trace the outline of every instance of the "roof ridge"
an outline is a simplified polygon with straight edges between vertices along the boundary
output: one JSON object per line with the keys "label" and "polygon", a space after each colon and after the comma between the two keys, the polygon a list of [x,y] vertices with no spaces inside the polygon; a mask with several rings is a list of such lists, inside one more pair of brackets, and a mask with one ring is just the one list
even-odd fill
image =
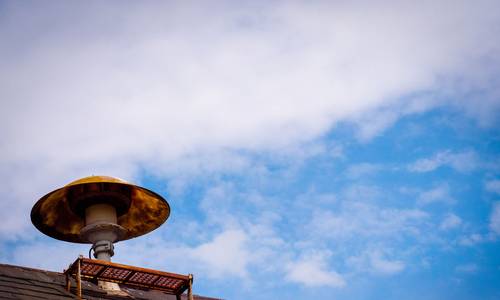
{"label": "roof ridge", "polygon": [[54,273],[58,275],[64,275],[64,273],[62,272],[53,271],[49,270],[45,270],[31,267],[22,266],[18,265],[14,265],[2,263],[0,263],[0,267],[2,267],[2,266],[15,268],[28,270],[40,272],[47,273]]}

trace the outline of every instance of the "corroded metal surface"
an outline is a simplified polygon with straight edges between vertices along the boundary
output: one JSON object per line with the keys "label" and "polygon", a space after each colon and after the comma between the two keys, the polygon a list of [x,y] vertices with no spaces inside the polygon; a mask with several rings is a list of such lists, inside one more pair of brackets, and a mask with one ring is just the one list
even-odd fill
{"label": "corroded metal surface", "polygon": [[136,287],[157,290],[174,295],[180,295],[188,289],[188,299],[192,300],[192,289],[193,275],[184,275],[143,268],[97,260],[80,257],[65,271],[65,274],[78,279],[79,278],[93,282],[99,281],[112,282],[132,287]]}
{"label": "corroded metal surface", "polygon": [[120,179],[107,176],[90,176],[73,182],[42,197],[34,206],[31,212],[31,219],[36,228],[48,236],[65,241],[79,243],[88,243],[80,234],[80,230],[85,226],[84,209],[90,205],[100,202],[109,203],[117,207],[118,219],[118,224],[126,229],[126,233],[121,240],[125,240],[145,234],[157,228],[166,221],[170,213],[170,206],[163,197],[145,188],[134,185]]}

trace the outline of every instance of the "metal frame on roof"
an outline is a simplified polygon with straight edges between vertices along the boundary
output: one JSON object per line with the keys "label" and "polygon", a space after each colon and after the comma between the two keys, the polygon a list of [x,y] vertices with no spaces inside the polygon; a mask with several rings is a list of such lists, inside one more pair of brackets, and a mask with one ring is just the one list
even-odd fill
{"label": "metal frame on roof", "polygon": [[181,294],[188,290],[188,300],[193,300],[192,286],[193,278],[192,274],[184,275],[154,270],[114,263],[101,260],[91,259],[80,256],[75,262],[70,265],[68,269],[64,271],[66,279],[66,289],[70,292],[71,285],[70,276],[75,278],[76,282],[76,290],[77,296],[81,299],[82,295],[81,280],[85,280],[95,282],[102,281],[113,282],[131,287],[144,288],[162,291],[168,294],[176,295],[177,299],[181,299]]}

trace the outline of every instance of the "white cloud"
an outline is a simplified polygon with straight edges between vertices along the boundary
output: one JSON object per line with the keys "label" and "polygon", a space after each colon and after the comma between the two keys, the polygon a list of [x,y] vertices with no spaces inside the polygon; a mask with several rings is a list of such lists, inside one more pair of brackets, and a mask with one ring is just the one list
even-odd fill
{"label": "white cloud", "polygon": [[[120,243],[117,250],[116,261],[125,262],[134,265],[143,266],[183,273],[195,273],[199,277],[218,281],[233,278],[249,283],[256,279],[255,275],[250,272],[250,268],[256,268],[260,273],[273,272],[283,272],[284,262],[288,254],[287,249],[269,226],[264,221],[258,220],[262,223],[254,227],[226,229],[215,233],[220,227],[213,228],[209,223],[200,223],[202,234],[196,233],[196,239],[185,239],[167,240],[159,234],[146,240],[135,239],[124,243]],[[181,223],[177,228],[172,228],[168,231],[182,230],[186,227]],[[204,241],[195,241],[204,235]]]}
{"label": "white cloud", "polygon": [[329,286],[336,287],[342,287],[346,285],[344,278],[339,274],[332,270],[328,270],[328,264],[326,264],[324,255],[317,254],[308,257],[302,258],[297,261],[291,262],[287,265],[287,270],[286,279],[290,281],[302,284],[309,287]]}
{"label": "white cloud", "polygon": [[473,170],[478,167],[478,161],[477,154],[473,151],[455,152],[455,153],[448,150],[436,153],[433,157],[420,159],[408,166],[408,169],[413,172],[428,172],[433,171],[443,166],[449,166],[456,170],[460,172],[468,172]]}
{"label": "white cloud", "polygon": [[372,140],[375,137],[379,135],[387,128],[393,125],[401,116],[398,111],[392,109],[388,110],[376,111],[371,111],[367,113],[362,116],[360,121],[357,122],[358,127],[357,136],[358,140],[364,142]]}
{"label": "white cloud", "polygon": [[456,215],[452,213],[450,213],[444,218],[439,226],[440,229],[443,230],[447,230],[454,229],[458,227],[462,224],[462,219]]}
{"label": "white cloud", "polygon": [[[247,279],[249,264],[254,262],[247,243],[248,239],[246,233],[240,230],[227,230],[216,235],[208,241],[194,246],[189,246],[181,241],[166,241],[160,238],[158,234],[115,244],[115,256],[111,259],[116,262],[180,273],[196,273],[199,277],[220,279],[225,276],[229,276],[233,278]],[[2,261],[15,264],[60,272],[77,258],[80,253],[86,257],[90,245],[71,244],[58,241],[48,241],[30,243],[16,247],[12,254],[2,253]]]}
{"label": "white cloud", "polygon": [[497,203],[494,203],[490,217],[489,227],[492,232],[498,235],[500,235],[500,202],[495,202]]}
{"label": "white cloud", "polygon": [[404,270],[405,266],[405,265],[402,261],[396,260],[389,260],[384,258],[379,254],[381,253],[372,253],[370,256],[371,265],[375,272],[382,274],[388,275],[392,275],[400,272]]}
{"label": "white cloud", "polygon": [[8,253],[2,254],[8,257],[2,257],[2,261],[7,261],[12,264],[52,271],[61,272],[77,259],[80,254],[86,257],[90,246],[86,245],[65,243],[58,241],[47,241],[43,242],[36,242],[16,247],[15,250],[11,249],[13,253]]}
{"label": "white cloud", "polygon": [[383,191],[377,186],[373,185],[357,184],[356,183],[349,186],[342,191],[342,195],[343,199],[359,202],[359,201],[364,202],[371,200],[375,200],[380,199],[383,195]]}
{"label": "white cloud", "polygon": [[[300,161],[327,151],[335,158],[345,157],[343,146],[325,147],[320,140],[338,124],[346,122],[358,127],[357,138],[364,142],[370,141],[405,115],[422,112],[444,103],[437,98],[458,99],[472,91],[486,95],[471,105],[456,99],[449,102],[482,120],[498,109],[500,102],[486,100],[500,94],[490,86],[499,72],[485,73],[483,61],[495,70],[500,64],[494,58],[500,44],[494,24],[499,20],[499,11],[480,1],[464,3],[347,3],[261,2],[248,6],[226,2],[199,4],[152,3],[123,5],[103,4],[5,4],[0,22],[0,150],[0,187],[5,194],[0,203],[0,239],[32,239],[29,209],[40,196],[78,177],[103,173],[134,180],[143,169],[156,176],[176,177],[170,182],[169,190],[182,193],[192,173],[217,177],[221,173],[268,174],[266,167],[255,163],[254,156],[265,154],[278,161]],[[117,245],[117,261],[181,272],[199,272],[203,277],[219,278],[226,275],[240,279],[251,276],[250,268],[286,272],[288,280],[310,286],[344,286],[346,281],[324,258],[302,256],[297,262],[290,259],[296,232],[275,232],[273,225],[288,210],[265,197],[222,184],[202,195],[200,205],[191,203],[204,218],[189,228],[195,233],[186,243],[168,243],[162,238],[147,237]],[[320,197],[322,202],[339,203],[340,210],[317,210],[307,226],[309,245],[332,239],[343,239],[353,243],[360,237],[363,249],[375,239],[389,245],[394,240],[421,236],[429,215],[420,209],[391,208],[361,202],[381,198],[382,192],[377,187],[364,186],[349,189],[339,197]],[[474,152],[449,152],[415,169],[431,170],[446,164],[462,172],[474,170]],[[384,253],[366,257],[365,264],[383,274],[394,274],[405,269],[403,260]],[[30,255],[58,253],[59,247],[36,245],[19,249],[15,262],[36,266]],[[39,267],[47,268],[75,258],[71,256],[56,260],[49,258]],[[363,176],[375,170],[352,170],[352,176]],[[74,252],[61,246],[61,251]]]}
{"label": "white cloud", "polygon": [[500,194],[500,180],[490,180],[485,183],[485,187],[487,191],[498,194]]}
{"label": "white cloud", "polygon": [[377,164],[369,163],[360,163],[358,164],[351,165],[347,168],[346,172],[346,176],[350,179],[357,179],[364,176],[368,176],[373,174],[377,172],[382,169],[382,166]]}
{"label": "white cloud", "polygon": [[349,266],[357,272],[363,274],[368,272],[377,275],[393,275],[402,272],[406,266],[404,262],[400,260],[390,259],[386,258],[389,256],[385,249],[375,248],[365,250],[358,255],[352,255],[347,258],[346,261]]}
{"label": "white cloud", "polygon": [[335,211],[327,210],[318,210],[313,213],[311,221],[306,227],[306,231],[313,236],[319,236],[319,239],[348,240],[354,240],[362,237],[364,239],[377,239],[384,238],[388,241],[392,238],[397,239],[403,236],[410,235],[419,235],[419,229],[428,216],[424,211],[413,209],[404,209],[386,208],[359,202],[354,202],[346,201],[341,207]]}
{"label": "white cloud", "polygon": [[474,233],[469,235],[461,237],[459,241],[459,244],[463,246],[474,246],[485,241],[485,237],[480,234],[476,233]]}
{"label": "white cloud", "polygon": [[454,201],[450,194],[449,184],[441,184],[427,191],[425,191],[420,194],[417,199],[417,203],[421,205],[425,205],[438,202],[447,203],[451,203]]}
{"label": "white cloud", "polygon": [[345,155],[344,150],[345,152],[343,145],[338,145],[338,144],[336,145],[332,145],[329,150],[331,157],[339,159],[345,159]]}
{"label": "white cloud", "polygon": [[[4,16],[1,20],[0,71],[0,169],[9,170],[2,177],[1,190],[13,191],[1,204],[0,217],[8,221],[8,233],[20,232],[29,226],[20,216],[25,215],[35,200],[51,187],[57,187],[77,177],[93,174],[106,173],[130,179],[146,167],[153,174],[165,175],[181,167],[213,170],[244,169],[248,162],[244,157],[225,154],[241,151],[278,151],[321,137],[336,124],[346,121],[358,124],[360,140],[373,138],[403,115],[427,110],[440,101],[431,97],[419,101],[407,96],[427,91],[431,94],[448,94],[457,87],[452,82],[459,81],[461,89],[452,100],[471,90],[492,93],[489,83],[498,74],[485,72],[483,61],[491,67],[499,65],[493,56],[500,44],[493,26],[499,19],[498,10],[490,9],[486,2],[464,3],[450,3],[404,4],[398,2],[373,5],[362,4],[263,2],[253,5],[235,5],[229,2],[195,5],[190,4],[154,3],[115,5],[107,3],[51,5],[10,3],[3,6]],[[482,118],[499,107],[499,102],[483,97],[472,105],[452,102]],[[29,197],[15,195],[21,188],[7,178],[22,181],[31,178]],[[13,214],[7,202],[18,202],[20,209]],[[174,189],[183,190],[181,180]],[[430,19],[437,11],[445,13]],[[379,43],[382,35],[386,42]]]}
{"label": "white cloud", "polygon": [[402,103],[388,102],[389,105],[385,106],[381,106],[368,111],[362,112],[354,119],[357,126],[356,138],[362,142],[367,142],[379,135],[383,133],[384,130],[390,127],[400,118],[407,115],[424,112],[429,110],[437,105],[436,101],[430,97],[416,96],[414,97],[409,97],[406,101]]}
{"label": "white cloud", "polygon": [[246,244],[247,240],[246,234],[240,230],[228,230],[216,236],[212,241],[198,246],[189,252],[193,259],[199,261],[206,267],[206,272],[215,277],[222,277],[225,275],[243,277],[247,277],[247,266],[250,260],[251,255]]}

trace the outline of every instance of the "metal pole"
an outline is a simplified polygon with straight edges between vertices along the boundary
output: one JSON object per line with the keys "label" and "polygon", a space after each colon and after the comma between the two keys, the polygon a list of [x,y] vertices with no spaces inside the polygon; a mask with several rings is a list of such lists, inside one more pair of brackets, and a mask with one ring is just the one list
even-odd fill
{"label": "metal pole", "polygon": [[66,289],[69,293],[70,292],[71,282],[69,276],[69,275],[65,269],[65,283]]}
{"label": "metal pole", "polygon": [[78,299],[82,299],[81,282],[81,260],[79,259],[78,258],[77,267],[76,281],[77,285],[77,295]]}
{"label": "metal pole", "polygon": [[189,274],[189,278],[188,295],[188,300],[193,300],[192,283],[193,285],[193,275],[191,274]]}

